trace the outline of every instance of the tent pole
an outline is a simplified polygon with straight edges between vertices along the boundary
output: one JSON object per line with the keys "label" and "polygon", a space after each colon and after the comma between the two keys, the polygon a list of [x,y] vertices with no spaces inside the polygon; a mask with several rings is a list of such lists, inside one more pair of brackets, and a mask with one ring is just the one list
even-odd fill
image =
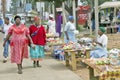
{"label": "tent pole", "polygon": [[98,11],[99,13],[98,8],[98,0],[94,0],[95,6],[95,26],[96,32],[95,30],[95,35],[97,38],[98,32],[99,23],[98,20]]}

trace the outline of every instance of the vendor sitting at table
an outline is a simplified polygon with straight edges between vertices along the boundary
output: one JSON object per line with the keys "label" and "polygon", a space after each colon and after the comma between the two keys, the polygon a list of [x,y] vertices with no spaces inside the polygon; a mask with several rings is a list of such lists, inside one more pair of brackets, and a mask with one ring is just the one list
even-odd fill
{"label": "vendor sitting at table", "polygon": [[107,52],[108,54],[107,50],[107,46],[108,38],[105,34],[104,35],[105,29],[104,27],[100,27],[98,31],[98,35],[97,39],[93,41],[93,45],[96,47],[90,52],[90,57],[93,58],[106,58],[108,56]]}

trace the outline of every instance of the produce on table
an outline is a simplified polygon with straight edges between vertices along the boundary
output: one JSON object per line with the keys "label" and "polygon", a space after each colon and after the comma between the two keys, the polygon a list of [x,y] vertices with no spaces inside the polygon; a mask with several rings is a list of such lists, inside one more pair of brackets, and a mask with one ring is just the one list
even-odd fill
{"label": "produce on table", "polygon": [[58,45],[62,44],[62,40],[59,38],[54,38],[56,39],[52,38],[47,39],[48,43],[46,44],[51,45]]}
{"label": "produce on table", "polygon": [[50,37],[54,37],[54,34],[52,33],[46,33],[46,37],[49,38]]}

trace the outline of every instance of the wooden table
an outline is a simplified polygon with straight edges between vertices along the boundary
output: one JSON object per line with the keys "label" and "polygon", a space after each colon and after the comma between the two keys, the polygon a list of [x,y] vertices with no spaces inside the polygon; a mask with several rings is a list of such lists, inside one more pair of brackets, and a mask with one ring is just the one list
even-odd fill
{"label": "wooden table", "polygon": [[[109,70],[108,72],[106,69],[106,65],[97,65],[93,63],[94,62],[88,59],[86,59],[82,61],[89,66],[89,72],[90,80],[116,80],[116,79],[116,78],[120,78],[120,68],[118,69],[113,68],[111,65],[107,65],[107,67],[111,68],[110,72]],[[98,76],[94,76],[94,69],[99,75]],[[120,79],[117,79],[117,80],[120,80]],[[115,73],[114,74],[114,72],[115,72]]]}
{"label": "wooden table", "polygon": [[[73,71],[77,70],[77,62],[76,53],[79,53],[83,50],[65,50],[65,54],[66,66],[70,66],[70,59],[71,61],[71,66]],[[86,50],[86,57],[89,58],[90,50]]]}

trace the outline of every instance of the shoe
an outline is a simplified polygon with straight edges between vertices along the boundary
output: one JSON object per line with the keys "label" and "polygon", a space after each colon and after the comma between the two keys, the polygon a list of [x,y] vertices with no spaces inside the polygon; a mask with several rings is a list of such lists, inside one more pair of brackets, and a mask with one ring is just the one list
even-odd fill
{"label": "shoe", "polygon": [[22,74],[21,64],[18,64],[18,74]]}
{"label": "shoe", "polygon": [[22,74],[23,73],[22,70],[18,70],[18,74]]}
{"label": "shoe", "polygon": [[37,64],[37,67],[43,67],[41,65]]}
{"label": "shoe", "polygon": [[39,61],[37,61],[37,67],[41,67],[43,66],[39,65]]}
{"label": "shoe", "polygon": [[33,62],[33,67],[36,68],[37,66],[36,61]]}
{"label": "shoe", "polygon": [[8,60],[3,60],[3,63],[6,63],[7,61]]}

